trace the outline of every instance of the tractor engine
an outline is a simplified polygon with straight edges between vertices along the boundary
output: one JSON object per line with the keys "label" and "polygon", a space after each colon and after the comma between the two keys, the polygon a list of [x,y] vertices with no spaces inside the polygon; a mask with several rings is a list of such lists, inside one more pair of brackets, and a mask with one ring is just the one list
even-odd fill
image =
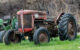
{"label": "tractor engine", "polygon": [[35,22],[35,28],[38,29],[40,27],[46,27],[44,28],[48,29],[49,33],[50,33],[50,37],[54,37],[58,36],[58,31],[57,26],[53,20],[52,18],[50,19],[51,18],[44,20],[35,20],[34,24]]}

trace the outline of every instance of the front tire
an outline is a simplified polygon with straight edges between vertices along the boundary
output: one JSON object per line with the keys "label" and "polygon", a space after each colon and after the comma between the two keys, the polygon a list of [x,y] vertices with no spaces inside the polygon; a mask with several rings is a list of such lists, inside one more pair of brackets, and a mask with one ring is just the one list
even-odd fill
{"label": "front tire", "polygon": [[50,36],[48,30],[43,27],[41,27],[35,31],[33,36],[33,40],[35,44],[38,44],[48,42],[50,41]]}

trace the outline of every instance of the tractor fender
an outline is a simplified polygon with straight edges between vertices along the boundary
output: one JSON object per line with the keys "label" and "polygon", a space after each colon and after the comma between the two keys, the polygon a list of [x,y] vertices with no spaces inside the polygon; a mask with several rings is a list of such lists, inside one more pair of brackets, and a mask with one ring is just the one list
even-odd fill
{"label": "tractor fender", "polygon": [[66,14],[64,12],[62,13],[57,17],[56,22],[58,24],[60,20],[60,19],[62,16],[62,15]]}

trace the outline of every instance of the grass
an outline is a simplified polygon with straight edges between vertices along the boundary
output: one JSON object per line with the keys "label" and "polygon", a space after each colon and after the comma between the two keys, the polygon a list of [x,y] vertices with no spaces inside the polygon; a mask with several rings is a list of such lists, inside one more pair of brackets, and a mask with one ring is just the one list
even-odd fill
{"label": "grass", "polygon": [[32,42],[27,41],[29,40],[24,40],[20,43],[16,44],[5,45],[4,43],[0,43],[0,50],[80,50],[80,36],[78,36],[76,40],[72,41],[67,41],[69,40],[64,41],[60,41],[58,37],[57,38],[53,38],[53,40],[52,40],[48,43],[38,45],[34,45],[34,43]]}

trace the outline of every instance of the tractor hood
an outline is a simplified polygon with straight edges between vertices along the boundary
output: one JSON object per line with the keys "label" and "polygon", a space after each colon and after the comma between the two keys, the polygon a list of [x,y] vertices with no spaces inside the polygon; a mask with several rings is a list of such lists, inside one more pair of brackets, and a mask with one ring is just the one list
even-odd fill
{"label": "tractor hood", "polygon": [[46,16],[46,12],[45,11],[41,11],[33,10],[21,10],[17,12],[17,15],[20,15],[21,13],[25,14],[29,14],[38,13],[45,14]]}

